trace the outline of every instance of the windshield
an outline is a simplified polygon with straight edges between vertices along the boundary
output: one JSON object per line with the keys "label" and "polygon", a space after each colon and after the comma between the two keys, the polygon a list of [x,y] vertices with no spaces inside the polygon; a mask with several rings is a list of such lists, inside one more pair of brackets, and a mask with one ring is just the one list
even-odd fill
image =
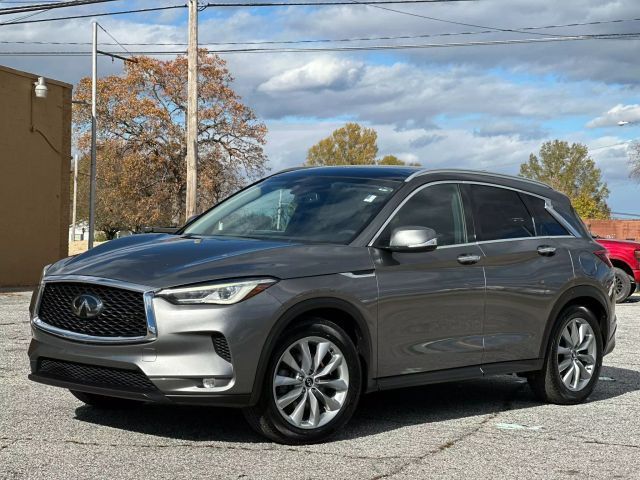
{"label": "windshield", "polygon": [[212,236],[227,236],[296,241],[346,244],[350,242],[370,221],[388,200],[399,183],[385,180],[320,176],[285,178],[276,175],[233,196],[212,209],[186,228],[182,234]]}

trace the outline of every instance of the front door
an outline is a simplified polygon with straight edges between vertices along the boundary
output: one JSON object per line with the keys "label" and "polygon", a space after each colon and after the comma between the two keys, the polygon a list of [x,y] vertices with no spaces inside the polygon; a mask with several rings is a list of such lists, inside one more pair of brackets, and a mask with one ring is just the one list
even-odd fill
{"label": "front door", "polygon": [[418,187],[397,211],[374,244],[388,245],[392,230],[404,226],[421,226],[431,228],[437,232],[438,248],[429,252],[391,252],[376,248],[372,248],[379,290],[379,324],[378,331],[379,373],[381,377],[394,376],[481,364],[483,350],[482,339],[485,283],[482,266],[482,250],[474,243],[469,243],[467,232],[471,230],[470,219],[465,213],[459,186],[454,183],[441,183]]}

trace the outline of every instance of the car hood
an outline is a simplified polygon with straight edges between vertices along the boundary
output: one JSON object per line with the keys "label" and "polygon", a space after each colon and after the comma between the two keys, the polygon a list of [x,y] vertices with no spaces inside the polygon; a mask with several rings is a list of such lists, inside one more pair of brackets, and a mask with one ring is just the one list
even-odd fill
{"label": "car hood", "polygon": [[282,279],[321,275],[371,269],[373,265],[367,248],[322,244],[308,244],[223,237],[199,237],[162,234],[147,234],[131,236],[107,242],[77,256],[64,259],[52,265],[47,272],[47,276],[76,275],[99,277],[142,285],[154,288],[163,288],[224,279],[259,276],[269,276]]}

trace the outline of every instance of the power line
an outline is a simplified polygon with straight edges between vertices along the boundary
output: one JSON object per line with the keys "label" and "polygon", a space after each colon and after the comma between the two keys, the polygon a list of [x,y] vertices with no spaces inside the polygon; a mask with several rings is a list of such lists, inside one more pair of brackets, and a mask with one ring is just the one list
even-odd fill
{"label": "power line", "polygon": [[[88,14],[69,16],[32,20],[27,20],[15,21],[5,25],[12,25],[36,23],[55,21],[89,18],[124,14],[152,12],[159,11],[182,8],[186,8],[186,5],[182,4],[183,5],[176,5],[160,7],[155,7],[122,11],[108,12]],[[5,24],[0,24],[1,26]]]}
{"label": "power line", "polygon": [[104,27],[98,23],[97,22],[98,27],[103,31],[118,45],[126,52],[132,55],[130,51],[124,46],[110,33]]}
{"label": "power line", "polygon": [[[258,8],[263,7],[315,6],[330,5],[349,5],[353,3],[345,0],[327,0],[323,2],[306,1],[286,2],[246,2],[242,3],[220,2],[209,3],[202,6],[202,10],[209,7],[227,7],[231,8],[246,7]],[[89,5],[119,1],[122,0],[74,0],[46,3],[41,3],[25,6],[0,8],[0,15],[30,12],[40,10],[45,10]],[[383,4],[409,4],[432,3],[446,3],[473,2],[478,0],[363,0],[362,4],[380,3]]]}
{"label": "power line", "polygon": [[626,216],[636,217],[640,218],[640,214],[636,213],[632,213],[616,212],[611,212],[612,214]]}
{"label": "power line", "polygon": [[302,6],[324,6],[347,5],[360,4],[364,5],[381,4],[412,4],[435,3],[443,3],[474,2],[479,0],[365,0],[357,2],[353,1],[337,0],[327,0],[318,2],[310,1],[298,1],[288,2],[284,1],[278,2],[255,2],[235,3],[213,2],[203,5],[204,8],[214,7],[253,7],[257,8],[266,7],[279,7]]}
{"label": "power line", "polygon": [[122,0],[75,0],[71,1],[65,1],[41,3],[25,6],[0,8],[0,15],[3,15],[19,13],[26,13],[41,10],[47,10],[89,5],[119,1]]}
{"label": "power line", "polygon": [[[363,1],[355,0],[351,0],[351,3],[371,6],[371,7],[395,13],[429,20],[439,22],[476,28],[488,29],[494,31],[516,33],[529,33],[520,30],[495,27],[490,27],[482,25],[461,22],[440,18],[395,9],[381,6],[374,4],[379,2],[367,3]],[[562,35],[542,33],[531,32],[532,34],[542,36],[562,36]]]}
{"label": "power line", "polygon": [[628,140],[630,141],[621,142],[614,144],[604,146],[593,148],[589,148],[589,151],[595,151],[610,148],[619,147],[617,146],[627,145],[632,142],[632,140]]}
{"label": "power line", "polygon": [[0,26],[3,25],[8,25],[12,24],[17,21],[24,20],[41,14],[47,12],[47,10],[42,10],[34,12],[3,22],[0,22]]}
{"label": "power line", "polygon": [[[210,50],[210,53],[221,54],[246,53],[301,53],[324,52],[369,51],[415,49],[425,49],[506,45],[514,45],[557,42],[607,39],[630,40],[640,38],[640,32],[631,32],[633,33],[585,35],[566,37],[554,37],[482,41],[449,43],[391,45],[357,46],[310,48],[248,48],[232,49]],[[9,51],[7,52],[0,52],[0,56],[86,56],[92,53],[81,51]],[[186,50],[168,51],[154,51],[147,50],[143,51],[130,51],[130,55],[184,55]],[[111,52],[103,52],[109,54]]]}
{"label": "power line", "polygon": [[[427,34],[392,36],[360,37],[329,39],[277,40],[251,41],[219,42],[200,42],[201,46],[222,45],[252,45],[275,44],[295,44],[318,43],[345,42],[386,40],[399,40],[453,36],[474,35],[491,33],[495,33],[494,29],[477,31],[457,32],[450,32]],[[619,19],[567,24],[526,27],[518,27],[517,30],[532,30],[591,25],[596,25],[627,22],[640,21],[640,18],[633,18],[629,19]],[[38,41],[0,40],[0,44],[50,45],[91,45],[91,42],[72,42]],[[141,42],[131,43],[121,42],[115,43],[101,42],[101,45],[140,46],[186,46],[188,43],[172,42]]]}

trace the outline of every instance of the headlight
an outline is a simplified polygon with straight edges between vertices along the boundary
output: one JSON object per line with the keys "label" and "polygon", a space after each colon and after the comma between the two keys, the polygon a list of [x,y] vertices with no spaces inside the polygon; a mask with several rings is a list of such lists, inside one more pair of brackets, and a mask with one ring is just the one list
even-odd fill
{"label": "headlight", "polygon": [[186,287],[171,288],[162,290],[155,295],[162,297],[175,304],[216,304],[225,305],[234,304],[258,294],[277,282],[277,280],[268,278],[266,279],[260,279],[240,281],[235,281],[215,284]]}

